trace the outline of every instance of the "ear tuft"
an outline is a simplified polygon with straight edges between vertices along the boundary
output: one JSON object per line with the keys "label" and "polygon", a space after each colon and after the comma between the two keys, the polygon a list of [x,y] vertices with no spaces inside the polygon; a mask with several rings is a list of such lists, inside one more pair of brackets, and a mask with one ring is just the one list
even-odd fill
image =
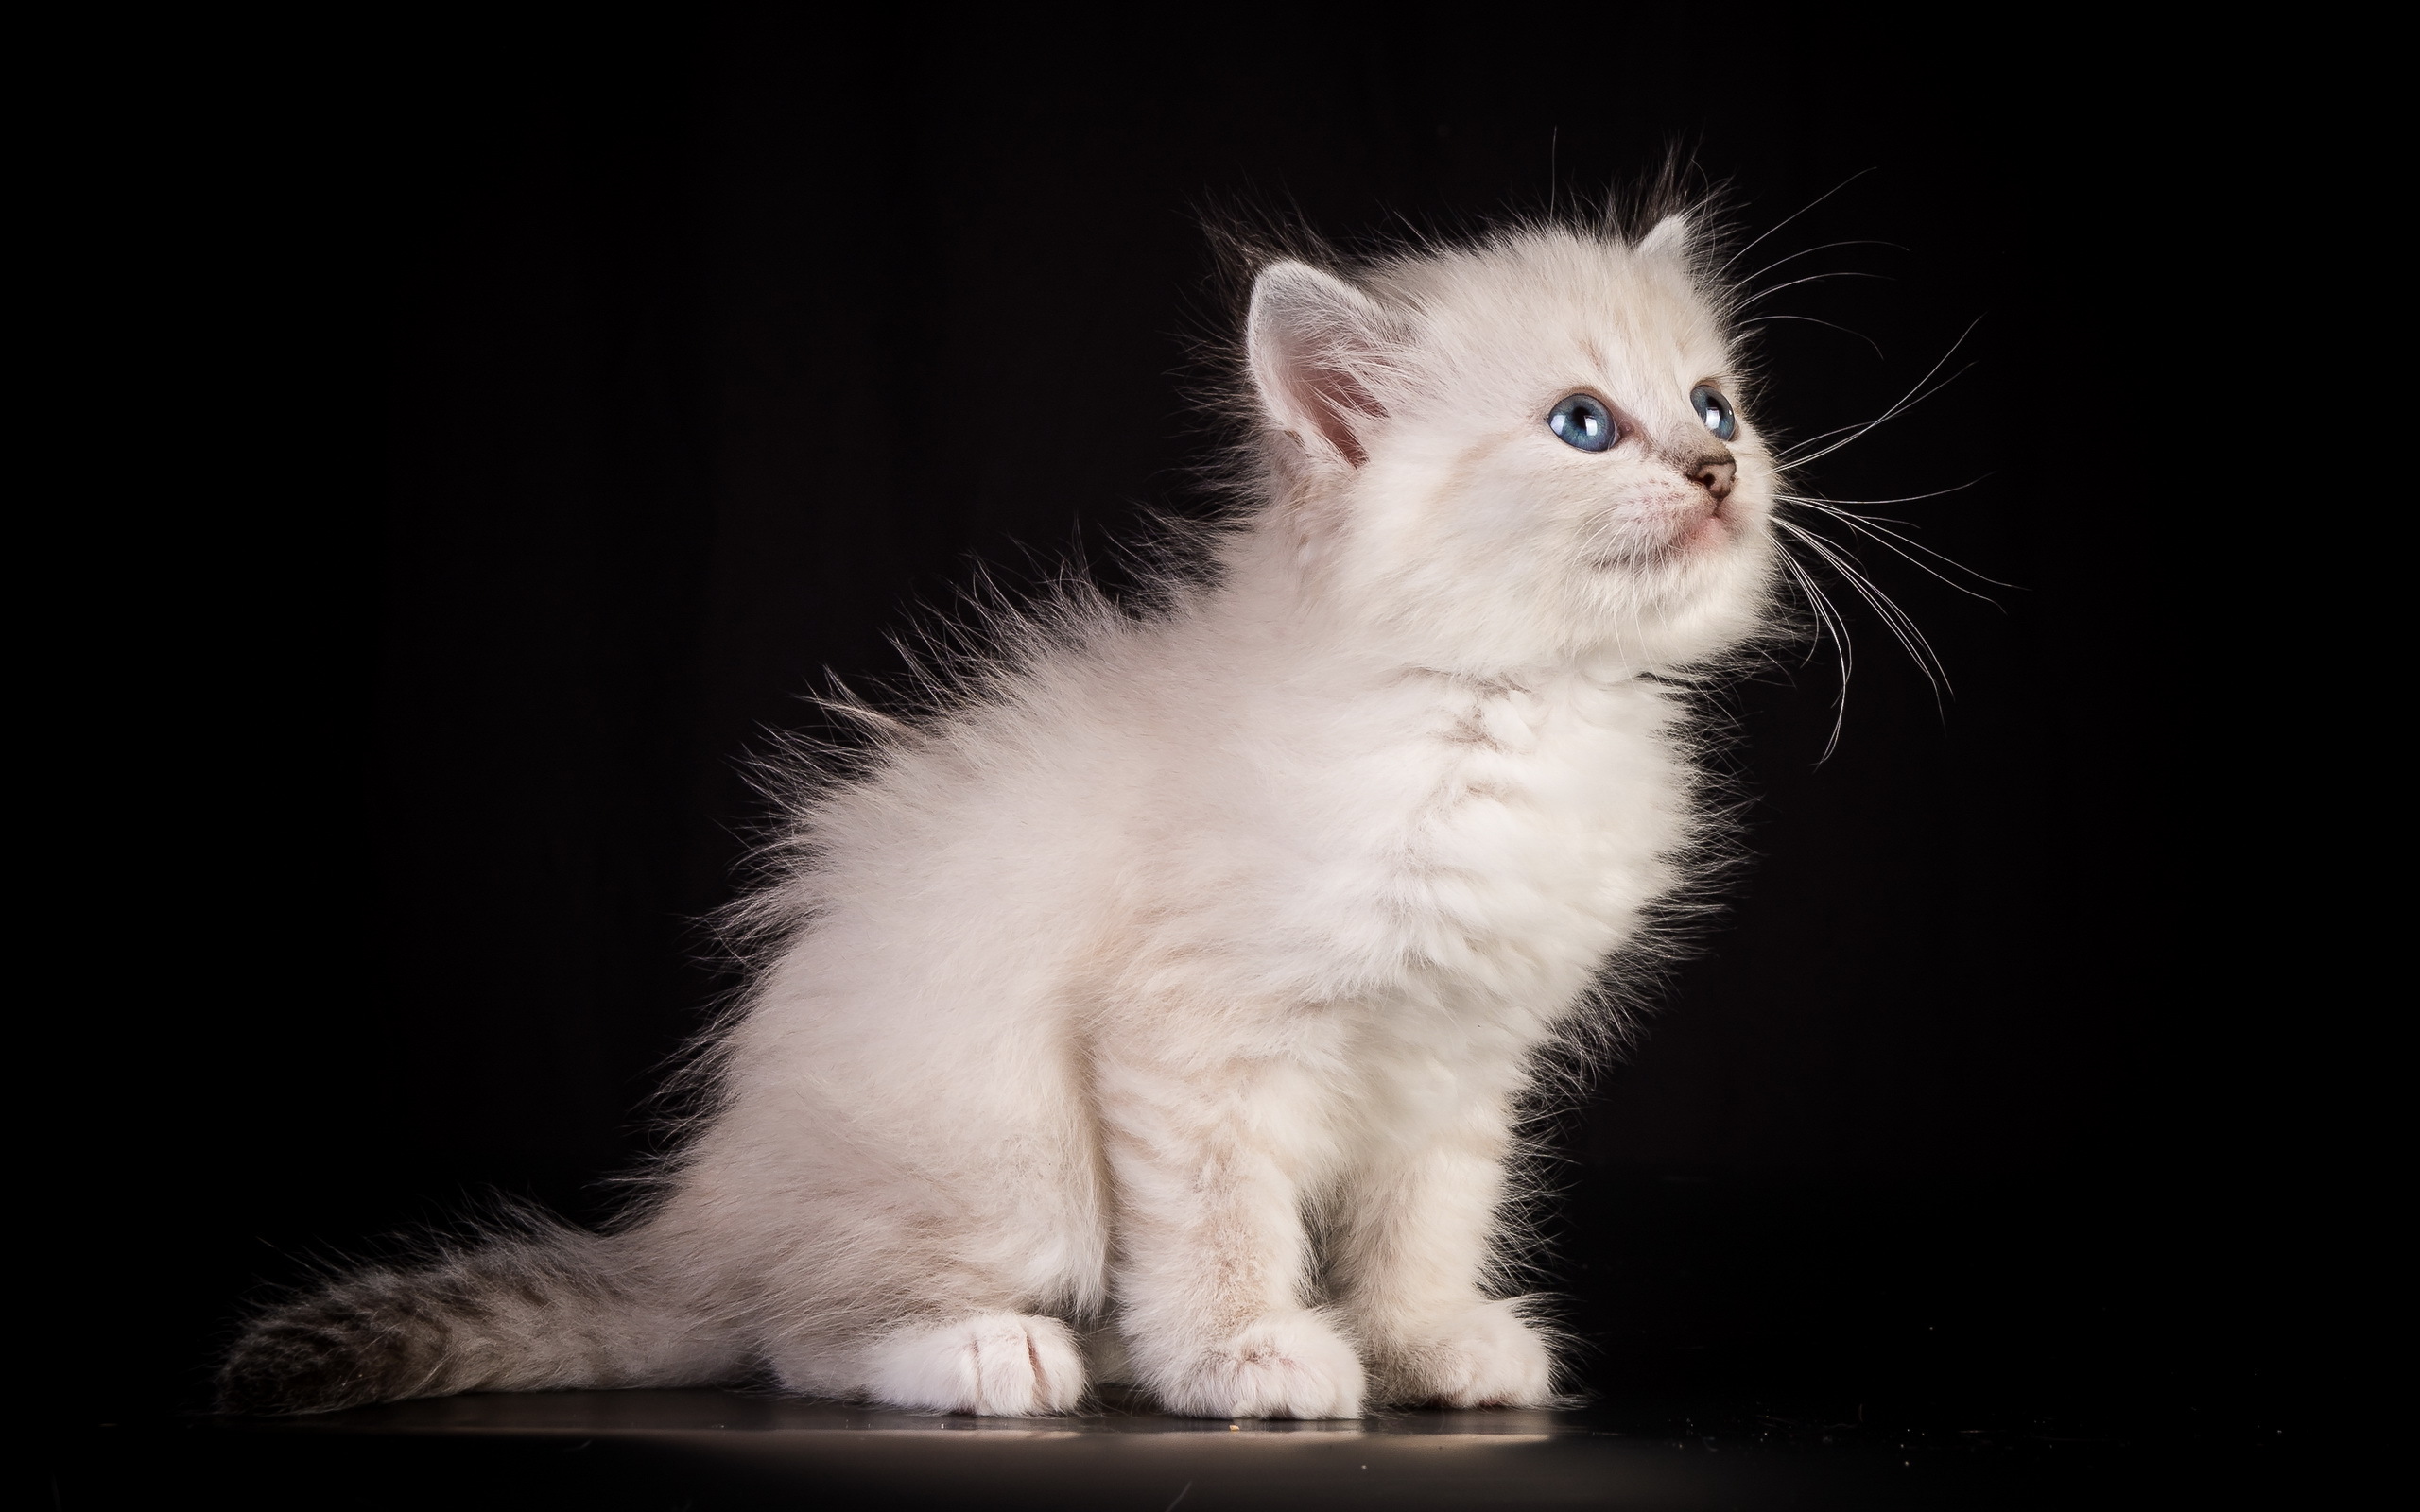
{"label": "ear tuft", "polygon": [[1280,428],[1296,438],[1307,451],[1357,467],[1368,458],[1360,428],[1386,413],[1377,392],[1388,347],[1385,312],[1350,283],[1290,259],[1266,266],[1255,280],[1247,325],[1249,366],[1264,410]]}
{"label": "ear tuft", "polygon": [[1687,258],[1694,229],[1686,213],[1676,213],[1663,217],[1637,241],[1634,249],[1644,256],[1679,260]]}

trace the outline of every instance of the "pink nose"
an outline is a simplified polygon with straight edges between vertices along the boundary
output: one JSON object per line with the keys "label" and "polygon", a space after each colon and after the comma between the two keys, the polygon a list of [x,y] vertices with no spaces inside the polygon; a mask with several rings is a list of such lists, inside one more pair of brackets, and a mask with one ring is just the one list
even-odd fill
{"label": "pink nose", "polygon": [[1733,487],[1736,474],[1736,466],[1729,457],[1707,457],[1700,460],[1689,472],[1690,479],[1705,490],[1718,504],[1727,497]]}

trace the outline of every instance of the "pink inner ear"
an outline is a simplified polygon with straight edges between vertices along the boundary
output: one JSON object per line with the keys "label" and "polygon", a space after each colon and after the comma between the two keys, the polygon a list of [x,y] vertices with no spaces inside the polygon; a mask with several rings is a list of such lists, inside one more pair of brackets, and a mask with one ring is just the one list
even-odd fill
{"label": "pink inner ear", "polygon": [[1295,353],[1288,382],[1296,409],[1316,426],[1321,434],[1355,468],[1367,461],[1367,453],[1351,422],[1354,416],[1377,417],[1385,411],[1365,385],[1322,350]]}
{"label": "pink inner ear", "polygon": [[1315,436],[1357,469],[1369,459],[1357,430],[1360,423],[1386,413],[1368,366],[1382,360],[1381,315],[1365,296],[1342,281],[1300,263],[1279,263],[1265,270],[1255,283],[1250,326],[1253,370],[1268,412],[1307,447]]}

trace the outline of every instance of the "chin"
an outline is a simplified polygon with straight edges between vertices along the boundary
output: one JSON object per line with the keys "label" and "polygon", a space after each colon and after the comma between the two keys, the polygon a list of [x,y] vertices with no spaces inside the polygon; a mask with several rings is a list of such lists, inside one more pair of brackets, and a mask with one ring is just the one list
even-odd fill
{"label": "chin", "polygon": [[1699,525],[1695,539],[1671,547],[1651,561],[1630,560],[1605,565],[1592,574],[1593,622],[1602,629],[1606,645],[1624,660],[1656,670],[1676,668],[1716,658],[1757,637],[1768,619],[1775,565],[1769,535],[1750,522],[1720,520]]}

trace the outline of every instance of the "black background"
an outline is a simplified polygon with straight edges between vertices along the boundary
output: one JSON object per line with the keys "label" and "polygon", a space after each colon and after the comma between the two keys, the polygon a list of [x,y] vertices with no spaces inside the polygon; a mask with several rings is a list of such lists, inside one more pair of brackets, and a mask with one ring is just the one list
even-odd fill
{"label": "black background", "polygon": [[[1201,513],[1220,434],[1196,404],[1234,310],[1202,220],[1243,211],[1368,249],[1408,226],[1450,232],[1636,184],[1677,147],[1752,236],[1781,224],[1740,269],[1832,243],[1765,276],[1853,272],[1766,299],[1757,404],[1765,424],[1802,437],[1879,415],[1947,353],[1958,382],[1802,480],[1845,500],[1962,490],[1881,510],[1990,580],[1979,600],[1871,547],[1858,556],[1930,637],[1954,690],[1939,697],[1869,610],[1845,601],[1858,656],[1833,754],[1840,657],[1828,644],[1731,691],[1753,860],[1634,1054],[1560,1124],[1547,1272],[1604,1397],[1891,1400],[1932,1413],[2236,1413],[2272,1395],[2289,1331],[2254,1295],[2273,1256],[2286,1060],[2244,1069],[2258,953],[2212,892],[2227,861],[2190,845],[2190,769],[2212,759],[2187,705],[2210,643],[2175,610],[2172,522],[2146,502],[2136,373],[2148,348],[2188,367],[2177,323],[2207,259],[2203,183],[2231,128],[2165,63],[1987,20],[1925,32],[1681,7],[1547,11],[1403,6],[1319,21],[1284,9],[1079,26],[997,12],[856,27],[801,9],[495,17],[373,11],[343,32],[156,35],[143,77],[99,81],[82,120],[119,146],[87,199],[133,230],[90,242],[103,272],[109,436],[80,482],[108,537],[148,507],[140,592],[88,557],[67,568],[129,636],[83,759],[132,833],[83,882],[119,929],[61,1016],[85,1089],[43,1148],[60,1220],[47,1324],[87,1412],[189,1406],[242,1300],[501,1189],[594,1220],[648,1139],[644,1105],[726,979],[694,921],[730,897],[760,802],[742,769],[779,731],[822,731],[806,703],[827,668],[864,687],[900,667],[888,640],[987,569],[1014,585],[1136,537],[1146,509]],[[183,47],[233,61],[218,83],[185,76]]]}

